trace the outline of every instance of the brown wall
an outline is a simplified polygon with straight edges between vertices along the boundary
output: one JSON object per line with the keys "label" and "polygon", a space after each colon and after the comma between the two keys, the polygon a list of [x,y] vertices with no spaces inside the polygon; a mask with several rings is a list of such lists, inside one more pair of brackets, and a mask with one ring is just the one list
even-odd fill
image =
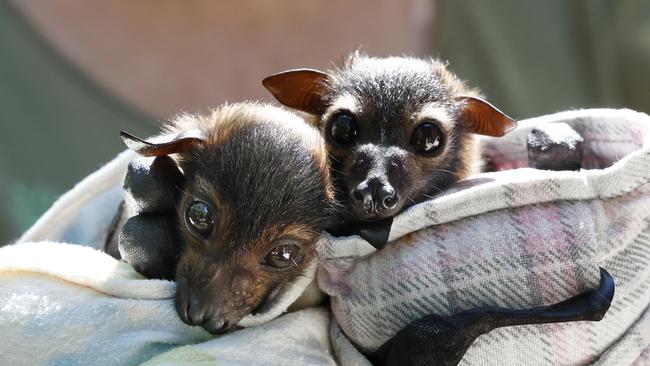
{"label": "brown wall", "polygon": [[409,54],[426,54],[429,22],[433,15],[432,3],[426,0],[294,1],[245,0],[231,1],[192,0],[188,1],[140,0],[136,1],[20,0],[15,2],[37,28],[63,55],[100,84],[122,99],[153,115],[168,116],[181,110],[196,111],[227,101],[268,98],[259,81],[265,76],[288,68],[307,67],[323,68],[358,47],[372,55]]}

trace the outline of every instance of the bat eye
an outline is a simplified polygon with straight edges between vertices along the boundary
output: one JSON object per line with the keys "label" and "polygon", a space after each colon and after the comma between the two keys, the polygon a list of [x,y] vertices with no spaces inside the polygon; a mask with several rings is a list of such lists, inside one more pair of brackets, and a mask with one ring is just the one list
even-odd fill
{"label": "bat eye", "polygon": [[415,128],[411,138],[411,144],[419,154],[432,154],[439,150],[443,144],[443,134],[439,127],[435,123],[425,122]]}
{"label": "bat eye", "polygon": [[329,134],[334,141],[342,145],[348,145],[354,142],[358,135],[358,126],[353,116],[347,112],[341,112],[333,117],[329,126]]}
{"label": "bat eye", "polygon": [[265,264],[275,269],[287,269],[293,267],[297,267],[303,258],[302,250],[299,246],[292,244],[282,244],[276,246],[267,253],[264,259]]}
{"label": "bat eye", "polygon": [[205,234],[211,232],[215,222],[213,214],[210,207],[206,202],[202,201],[195,201],[190,204],[186,214],[187,219],[193,229],[200,233]]}

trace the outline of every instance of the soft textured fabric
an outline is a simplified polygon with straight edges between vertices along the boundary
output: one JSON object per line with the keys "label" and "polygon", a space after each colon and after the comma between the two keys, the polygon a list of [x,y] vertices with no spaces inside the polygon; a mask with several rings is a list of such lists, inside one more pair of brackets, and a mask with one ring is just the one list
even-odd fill
{"label": "soft textured fabric", "polygon": [[[460,184],[434,199],[410,208],[395,218],[387,245],[379,252],[359,237],[322,239],[317,246],[321,260],[318,285],[332,297],[331,305],[336,323],[332,335],[342,331],[360,350],[373,351],[412,321],[430,313],[446,315],[479,306],[492,305],[514,308],[524,308],[557,302],[598,285],[598,266],[602,266],[614,276],[616,291],[611,309],[602,321],[513,327],[500,329],[478,338],[461,363],[467,365],[498,364],[502,365],[581,364],[595,361],[603,354],[602,364],[620,364],[621,359],[634,362],[650,344],[650,322],[645,314],[650,302],[650,120],[647,115],[627,110],[584,110],[556,114],[522,122],[517,130],[502,139],[485,139],[487,156],[495,168],[511,170],[480,174]],[[584,137],[583,171],[543,171],[526,168],[526,136],[535,125],[566,121]],[[345,338],[335,337],[334,345],[344,363],[360,361],[345,345]]]}
{"label": "soft textured fabric", "polygon": [[[0,249],[0,365],[96,364],[123,365],[135,364],[179,346],[199,343],[195,348],[184,350],[180,354],[202,356],[208,352],[218,362],[240,359],[244,354],[237,350],[238,342],[254,348],[256,343],[250,340],[262,337],[267,339],[260,349],[278,350],[275,359],[295,360],[295,364],[331,364],[327,334],[329,318],[325,310],[298,312],[291,318],[278,318],[271,328],[262,327],[252,332],[237,332],[209,341],[214,337],[199,327],[188,326],[180,320],[174,307],[175,282],[145,279],[128,265],[92,248],[76,245],[51,242],[15,244]],[[291,290],[284,294],[278,309],[256,316],[248,316],[239,323],[246,326],[263,325],[278,317],[311,280],[308,273]],[[301,339],[305,343],[287,342],[291,337]],[[261,358],[247,364],[268,364]],[[284,339],[275,333],[287,332]]]}
{"label": "soft textured fabric", "polygon": [[[650,219],[650,141],[648,116],[627,110],[587,110],[557,114],[523,122],[519,129],[504,139],[486,139],[486,150],[495,168],[512,170],[484,174],[461,183],[435,199],[410,208],[395,218],[387,247],[377,252],[359,237],[320,240],[320,285],[333,296],[331,314],[322,309],[308,309],[275,318],[257,319],[259,324],[215,339],[200,328],[183,325],[173,309],[173,282],[143,279],[132,268],[93,248],[101,248],[113,215],[122,197],[121,184],[127,164],[135,155],[127,150],[66,194],[14,245],[0,249],[0,364],[20,365],[67,364],[135,364],[148,361],[152,365],[191,364],[290,364],[294,365],[369,364],[349,338],[363,349],[372,349],[408,320],[433,309],[447,313],[481,304],[523,306],[556,301],[596,284],[598,264],[611,272],[617,284],[613,306],[602,321],[503,328],[477,338],[461,363],[465,365],[515,365],[566,364],[641,365],[650,363]],[[585,137],[585,170],[578,172],[546,172],[520,168],[526,164],[525,135],[536,123],[568,122]],[[288,296],[297,296],[304,284],[299,284]]]}
{"label": "soft textured fabric", "polygon": [[176,348],[160,355],[147,362],[142,366],[203,365],[239,365],[243,366],[256,365],[336,365],[335,361],[332,356],[328,332],[329,316],[326,308],[311,308],[288,314],[271,322],[255,327],[244,329],[223,337],[199,344]]}
{"label": "soft textured fabric", "polygon": [[184,345],[208,340],[211,336],[201,328],[186,326],[176,314],[173,303],[174,283],[160,280],[145,280],[127,265],[91,248],[75,245],[47,242],[16,244],[0,249],[0,365],[47,365],[136,364],[177,345]]}

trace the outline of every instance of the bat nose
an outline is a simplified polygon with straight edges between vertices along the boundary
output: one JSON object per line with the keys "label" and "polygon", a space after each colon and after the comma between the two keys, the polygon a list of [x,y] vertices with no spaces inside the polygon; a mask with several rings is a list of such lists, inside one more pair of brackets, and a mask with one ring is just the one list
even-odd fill
{"label": "bat nose", "polygon": [[375,178],[371,178],[363,181],[356,186],[351,192],[351,196],[353,203],[364,211],[370,213],[394,208],[397,204],[397,194],[394,188],[387,182],[383,182],[379,179]]}
{"label": "bat nose", "polygon": [[355,205],[361,207],[365,212],[371,212],[374,208],[374,203],[372,197],[372,188],[367,179],[357,185],[351,192],[352,200]]}
{"label": "bat nose", "polygon": [[199,297],[190,289],[188,302],[187,315],[188,320],[191,325],[200,325],[204,323],[206,316],[207,311],[206,307]]}
{"label": "bat nose", "polygon": [[191,292],[190,294],[187,313],[188,323],[191,325],[199,325],[208,331],[213,334],[220,334],[224,333],[237,323],[237,319],[230,319],[229,314],[222,309],[220,311],[213,308],[212,309]]}
{"label": "bat nose", "polygon": [[377,192],[377,201],[381,202],[382,208],[385,209],[391,209],[395,207],[397,203],[397,195],[393,187],[389,183],[381,186]]}
{"label": "bat nose", "polygon": [[[227,277],[222,277],[217,281],[210,281],[211,276],[196,276],[189,278],[183,274],[177,274],[176,309],[180,317],[187,325],[200,326],[212,334],[222,334],[235,327],[241,318],[250,311],[246,302],[247,289],[251,286],[252,280],[241,275],[235,278]],[[241,283],[244,287],[244,291],[240,287],[230,288],[210,286],[211,282],[224,284]],[[226,271],[227,274],[232,274],[232,271]],[[195,271],[204,267],[196,267]],[[218,296],[224,293],[228,296]]]}

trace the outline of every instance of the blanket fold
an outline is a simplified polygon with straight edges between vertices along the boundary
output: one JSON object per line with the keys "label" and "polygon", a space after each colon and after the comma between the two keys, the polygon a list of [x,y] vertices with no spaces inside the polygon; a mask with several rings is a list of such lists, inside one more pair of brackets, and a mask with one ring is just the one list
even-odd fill
{"label": "blanket fold", "polygon": [[212,337],[201,328],[186,326],[177,316],[173,304],[174,284],[168,281],[144,279],[130,267],[97,250],[77,245],[49,242],[17,244],[0,249],[0,342],[0,364],[7,365],[29,364],[34,365],[57,364],[137,364],[175,346],[202,342]]}
{"label": "blanket fold", "polygon": [[[0,249],[0,365],[48,365],[52,364],[73,365],[133,365],[165,353],[152,364],[169,364],[169,359],[175,359],[174,364],[182,364],[204,356],[216,363],[260,365],[281,364],[282,356],[270,350],[290,349],[299,364],[333,365],[328,338],[329,317],[324,309],[309,309],[292,313],[290,318],[280,317],[268,327],[263,326],[278,316],[251,317],[247,320],[255,330],[250,332],[240,331],[216,338],[201,328],[186,325],[179,319],[174,306],[175,282],[145,279],[127,264],[93,248],[57,242],[20,243]],[[274,358],[274,363],[251,352],[249,363],[234,362],[243,359],[243,346],[251,348],[268,349],[267,356]],[[287,338],[286,333],[294,335],[295,339]],[[310,282],[311,278],[306,277],[303,281]],[[184,361],[179,355],[188,356]],[[179,348],[190,345],[194,348]],[[264,338],[264,344],[257,343]]]}

